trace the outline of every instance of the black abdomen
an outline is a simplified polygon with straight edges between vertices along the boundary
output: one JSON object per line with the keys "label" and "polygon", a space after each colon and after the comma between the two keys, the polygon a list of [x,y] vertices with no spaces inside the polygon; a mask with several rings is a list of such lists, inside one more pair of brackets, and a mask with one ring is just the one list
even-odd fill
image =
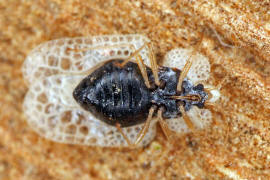
{"label": "black abdomen", "polygon": [[118,123],[123,127],[131,126],[136,124],[140,124],[146,120],[149,110],[151,106],[150,94],[151,94],[150,90],[146,87],[137,64],[130,62],[123,67],[118,66],[123,60],[111,60],[82,80],[80,84],[74,89],[73,95],[75,99],[85,110],[89,111],[93,114],[99,119],[111,125]]}

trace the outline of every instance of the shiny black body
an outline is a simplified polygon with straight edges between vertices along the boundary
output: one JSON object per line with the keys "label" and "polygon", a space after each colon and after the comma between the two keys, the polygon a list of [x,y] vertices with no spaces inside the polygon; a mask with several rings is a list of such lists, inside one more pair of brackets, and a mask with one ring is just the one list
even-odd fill
{"label": "shiny black body", "polygon": [[[163,85],[157,87],[154,83],[154,78],[151,69],[147,67],[148,76],[151,84],[151,88],[147,88],[145,84],[139,68],[137,64],[129,61],[123,68],[119,64],[124,61],[118,59],[107,61],[104,65],[99,68],[82,80],[73,92],[73,96],[78,103],[86,110],[90,112],[99,119],[110,125],[114,125],[118,122],[123,127],[127,127],[145,122],[150,108],[154,105],[166,108],[163,114],[163,118],[168,119],[182,116],[179,110],[179,104],[183,104],[187,112],[193,104],[200,108],[204,107],[204,103],[208,96],[206,93],[202,84],[195,86],[188,80],[185,79],[183,83],[181,92],[177,92],[177,84],[181,71],[175,68],[161,67],[159,69],[159,78]],[[200,101],[184,100],[176,100],[170,97],[178,95],[184,96],[194,94],[200,96]]]}

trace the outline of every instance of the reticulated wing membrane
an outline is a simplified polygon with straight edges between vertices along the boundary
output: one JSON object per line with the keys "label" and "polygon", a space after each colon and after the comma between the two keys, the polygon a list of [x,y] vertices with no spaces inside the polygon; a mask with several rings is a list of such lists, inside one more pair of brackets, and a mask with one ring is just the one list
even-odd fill
{"label": "reticulated wing membrane", "polygon": [[209,126],[211,124],[212,120],[212,114],[210,110],[206,109],[201,109],[195,106],[193,106],[187,113],[187,114],[196,128],[201,129],[202,129]]}
{"label": "reticulated wing membrane", "polygon": [[[188,80],[189,79],[195,84],[201,81],[205,81],[209,78],[210,70],[210,65],[208,59],[204,56],[200,54],[197,53],[190,58],[194,59],[193,63],[187,75]],[[188,49],[178,48],[179,49],[174,49],[170,51],[167,53],[164,61],[163,66],[172,67],[178,68],[178,69],[182,70],[188,60],[192,54],[192,50]]]}
{"label": "reticulated wing membrane", "polygon": [[180,133],[186,133],[190,131],[190,130],[186,124],[183,118],[181,117],[177,118],[167,119],[165,120],[170,130]]}
{"label": "reticulated wing membrane", "polygon": [[[90,113],[82,109],[75,101],[72,96],[72,90],[80,81],[84,77],[80,76],[54,75],[40,81],[36,81],[30,88],[25,98],[23,108],[29,124],[37,133],[48,139],[58,142],[73,144],[77,144],[97,146],[108,146],[112,147],[127,146],[128,144],[115,127],[108,125],[97,119]],[[132,143],[134,142],[139,132],[142,128],[143,124],[122,129]],[[140,146],[144,146],[151,142],[156,133],[156,127],[154,121],[150,126],[149,130],[140,145]]]}
{"label": "reticulated wing membrane", "polygon": [[[150,41],[144,36],[140,35],[104,35],[102,36],[85,37],[73,38],[68,38],[58,39],[46,42],[41,44],[32,51],[28,56],[25,61],[22,69],[24,78],[29,82],[33,83],[32,82],[52,75],[66,73],[66,74],[75,73],[73,74],[80,73],[86,71],[94,67],[99,63],[106,60],[117,58],[121,58],[123,59],[128,57],[136,50],[143,46],[143,44]],[[148,50],[147,48],[143,48],[139,53],[142,57],[145,63],[149,65]]]}
{"label": "reticulated wing membrane", "polygon": [[[106,35],[101,36],[58,39],[43,43],[33,50],[26,59],[22,69],[24,77],[30,85],[29,89],[24,101],[24,109],[28,122],[33,129],[41,135],[49,139],[59,142],[74,144],[106,146],[127,146],[127,143],[115,127],[108,125],[97,119],[88,112],[84,111],[73,98],[72,93],[74,89],[85,76],[79,75],[90,70],[95,69],[97,65],[108,60],[117,58],[124,59],[128,57],[135,51],[150,41],[145,37],[141,35]],[[143,125],[139,125],[122,129],[132,143],[134,142]],[[140,145],[146,145],[153,139],[156,133],[154,121],[150,127],[148,132]],[[139,53],[146,64],[149,64],[148,53],[148,49],[144,48]]]}
{"label": "reticulated wing membrane", "polygon": [[[210,111],[207,109],[200,109],[195,106],[193,106],[190,110],[186,112],[191,121],[195,128],[196,129],[202,129],[207,127],[211,124],[212,120],[212,116],[211,111]],[[171,130],[179,133],[183,133],[190,132],[190,130],[186,124],[182,116],[181,118],[167,119],[166,120],[168,126]]]}

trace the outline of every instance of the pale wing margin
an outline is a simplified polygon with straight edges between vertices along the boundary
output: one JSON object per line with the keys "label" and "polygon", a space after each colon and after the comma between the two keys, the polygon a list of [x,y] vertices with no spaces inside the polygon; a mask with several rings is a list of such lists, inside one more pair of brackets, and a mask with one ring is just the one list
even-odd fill
{"label": "pale wing margin", "polygon": [[[41,44],[37,47],[30,53],[26,59],[22,68],[24,78],[29,82],[33,83],[34,81],[39,80],[52,75],[64,73],[76,73],[80,72],[87,71],[95,66],[99,63],[106,60],[117,58],[122,58],[124,59],[128,57],[136,50],[143,46],[146,42],[150,42],[148,38],[142,35],[132,34],[134,35],[107,35],[88,37],[66,38],[49,41]],[[139,52],[145,63],[145,64],[149,65],[148,50],[146,47]]]}
{"label": "pale wing margin", "polygon": [[[76,144],[98,146],[116,147],[129,145],[127,143],[115,127],[108,125],[97,119],[88,112],[84,111],[75,101],[72,96],[73,89],[83,77],[81,76],[76,76],[56,75],[44,79],[41,81],[36,81],[30,88],[25,98],[23,106],[26,117],[29,124],[37,133],[46,138],[58,142],[72,144]],[[142,128],[143,124],[122,129],[131,142],[135,142],[138,133]],[[150,143],[156,135],[156,122],[153,121],[146,135],[143,140],[138,146],[144,146]]]}
{"label": "pale wing margin", "polygon": [[[83,72],[88,71],[93,68],[98,64],[109,59],[119,58],[124,59],[128,57],[135,51],[149,41],[145,36],[139,35],[105,35],[101,36],[70,38],[66,38],[49,41],[40,45],[32,51],[26,59],[22,69],[24,77],[31,85],[24,101],[24,109],[28,122],[33,129],[41,135],[51,140],[64,143],[75,144],[106,146],[116,147],[123,146],[127,146],[127,143],[115,127],[106,124],[97,119],[88,112],[84,111],[75,101],[71,95],[75,87],[84,77],[79,75]],[[122,129],[132,143],[134,142],[143,125],[139,125]],[[154,120],[140,145],[147,145],[155,136],[156,132]],[[148,49],[144,48],[139,53],[146,64],[149,64],[148,53]]]}

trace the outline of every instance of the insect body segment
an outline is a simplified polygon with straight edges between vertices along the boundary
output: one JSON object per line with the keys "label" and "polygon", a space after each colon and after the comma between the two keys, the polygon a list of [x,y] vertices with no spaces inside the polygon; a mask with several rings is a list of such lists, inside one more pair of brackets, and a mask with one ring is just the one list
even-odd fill
{"label": "insect body segment", "polygon": [[[154,86],[151,88],[147,88],[144,82],[139,68],[137,64],[129,61],[125,66],[119,68],[118,64],[122,64],[123,60],[110,60],[102,66],[82,80],[78,86],[74,90],[73,95],[76,100],[85,110],[89,111],[98,118],[110,125],[116,125],[118,122],[122,127],[126,127],[143,123],[147,118],[150,107],[154,105],[158,107],[164,107],[163,117],[167,119],[174,118],[181,116],[178,106],[182,105],[185,106],[185,111],[188,111],[191,107],[193,105],[203,108],[204,103],[207,98],[207,94],[203,90],[203,85],[201,84],[195,86],[187,79],[183,81],[182,91],[177,91],[177,85],[179,76],[181,71],[176,69],[172,69],[167,67],[160,67],[159,72],[159,77],[162,82],[164,82],[164,87]],[[154,76],[150,68],[147,67],[148,76],[150,80],[151,84],[155,84],[154,80]],[[198,95],[197,99],[191,98]]]}
{"label": "insect body segment", "polygon": [[[174,49],[167,54],[163,66],[157,66],[151,45],[146,37],[139,35],[113,35],[109,36],[96,36],[88,38],[75,38],[56,40],[41,45],[28,56],[23,67],[23,75],[31,83],[24,102],[24,109],[28,122],[38,133],[47,138],[59,142],[88,145],[109,146],[145,146],[156,136],[156,123],[158,121],[167,138],[171,139],[171,130],[182,133],[198,128],[203,128],[211,123],[211,112],[203,107],[210,95],[211,102],[216,100],[218,92],[212,89],[207,91],[200,82],[206,80],[209,76],[210,65],[205,57],[198,55],[193,56],[194,61],[185,70],[185,65],[191,55],[190,50],[182,49]],[[179,77],[184,71],[187,77]],[[181,81],[181,88],[176,88]]]}
{"label": "insect body segment", "polygon": [[149,109],[151,106],[150,96],[151,92],[149,90],[146,86],[137,64],[130,62],[126,64],[123,68],[116,65],[118,63],[124,62],[121,60],[113,60],[108,62],[81,81],[81,82],[76,88],[73,93],[73,95],[77,102],[85,109],[96,115],[97,118],[102,120],[108,124],[113,125],[120,122],[121,127],[125,127],[135,125],[144,122],[148,115]]}
{"label": "insect body segment", "polygon": [[182,72],[178,69],[166,67],[160,67],[159,71],[159,75],[160,81],[164,83],[164,87],[158,87],[152,94],[152,102],[160,106],[164,106],[166,110],[163,114],[164,119],[176,118],[177,116],[181,116],[181,112],[179,112],[179,105],[185,106],[185,111],[188,111],[193,104],[202,109],[207,98],[207,94],[204,90],[203,84],[193,85],[191,81],[187,79],[184,79],[182,84],[181,91],[177,91],[178,80]]}

